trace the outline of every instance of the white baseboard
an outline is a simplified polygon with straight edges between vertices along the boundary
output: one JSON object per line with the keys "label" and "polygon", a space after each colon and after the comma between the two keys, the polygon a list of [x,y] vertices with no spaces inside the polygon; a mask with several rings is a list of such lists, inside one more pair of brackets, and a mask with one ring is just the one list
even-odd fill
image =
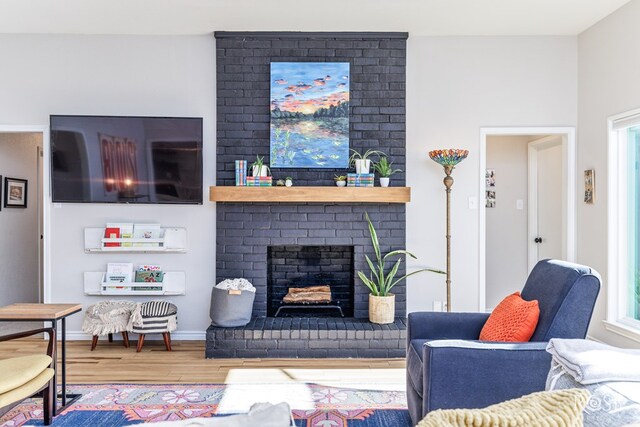
{"label": "white baseboard", "polygon": [[[171,341],[204,341],[206,337],[206,333],[203,331],[175,331],[171,333]],[[91,340],[92,336],[81,331],[66,331],[66,341],[87,340]],[[148,335],[147,339],[154,339],[154,336],[157,335],[158,339],[161,339],[161,334],[149,334]],[[122,340],[121,334],[113,334],[115,340]],[[137,334],[131,334],[130,339],[137,340]],[[61,332],[58,330],[58,339],[61,339]]]}
{"label": "white baseboard", "polygon": [[588,340],[594,341],[596,342],[603,343],[602,341],[590,335],[587,335],[586,338]]}

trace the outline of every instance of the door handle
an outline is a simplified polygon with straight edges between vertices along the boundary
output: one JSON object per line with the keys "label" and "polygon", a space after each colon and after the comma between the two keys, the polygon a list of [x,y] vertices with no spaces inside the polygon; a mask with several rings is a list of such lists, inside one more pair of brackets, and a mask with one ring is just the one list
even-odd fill
{"label": "door handle", "polygon": [[534,240],[535,243],[542,243],[542,238],[540,237],[536,237]]}

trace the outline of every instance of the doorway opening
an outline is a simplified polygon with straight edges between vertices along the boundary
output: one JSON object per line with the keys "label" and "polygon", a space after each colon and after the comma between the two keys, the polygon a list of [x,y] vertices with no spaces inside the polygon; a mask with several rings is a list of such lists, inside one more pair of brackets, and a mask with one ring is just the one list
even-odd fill
{"label": "doorway opening", "polygon": [[[3,261],[0,267],[0,306],[16,303],[35,303],[48,301],[48,253],[47,240],[48,207],[46,202],[48,198],[48,186],[46,157],[45,152],[48,140],[48,131],[46,127],[4,126],[0,125],[0,220],[0,233],[4,236],[0,243],[0,253]],[[25,329],[29,325],[23,324],[1,323],[0,327],[3,334]]]}
{"label": "doorway opening", "polygon": [[530,271],[538,260],[548,258],[557,258],[571,261],[575,260],[576,163],[575,154],[575,128],[555,128],[481,128],[480,165],[482,176],[480,188],[481,200],[480,206],[479,271],[479,311],[491,310],[507,295],[522,288]]}

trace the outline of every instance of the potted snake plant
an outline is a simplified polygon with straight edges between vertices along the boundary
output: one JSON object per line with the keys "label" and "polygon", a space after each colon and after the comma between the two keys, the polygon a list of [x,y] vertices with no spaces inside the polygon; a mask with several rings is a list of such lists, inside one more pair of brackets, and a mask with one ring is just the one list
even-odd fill
{"label": "potted snake plant", "polygon": [[402,256],[406,255],[411,257],[417,259],[415,255],[405,250],[395,250],[383,255],[380,249],[380,245],[377,233],[367,213],[365,213],[365,217],[368,223],[368,227],[375,255],[375,261],[372,261],[368,255],[364,255],[370,270],[368,274],[363,271],[357,271],[357,275],[370,291],[369,298],[369,321],[373,323],[382,324],[394,323],[395,311],[395,295],[391,293],[392,288],[400,282],[410,276],[426,271],[445,275],[445,271],[429,268],[423,268],[404,275],[400,277],[396,277],[402,261]]}
{"label": "potted snake plant", "polygon": [[390,177],[397,172],[402,172],[402,169],[393,169],[392,164],[394,162],[390,162],[386,156],[381,156],[379,161],[373,164],[373,168],[379,175],[379,181],[381,187],[389,187]]}

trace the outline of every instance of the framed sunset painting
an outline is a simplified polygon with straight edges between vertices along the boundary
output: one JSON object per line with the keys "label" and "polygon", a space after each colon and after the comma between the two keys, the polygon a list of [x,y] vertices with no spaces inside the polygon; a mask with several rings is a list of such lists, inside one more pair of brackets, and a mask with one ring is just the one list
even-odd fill
{"label": "framed sunset painting", "polygon": [[272,62],[271,67],[271,81],[270,164],[271,168],[336,168],[343,169],[348,167],[349,147],[349,63]]}

